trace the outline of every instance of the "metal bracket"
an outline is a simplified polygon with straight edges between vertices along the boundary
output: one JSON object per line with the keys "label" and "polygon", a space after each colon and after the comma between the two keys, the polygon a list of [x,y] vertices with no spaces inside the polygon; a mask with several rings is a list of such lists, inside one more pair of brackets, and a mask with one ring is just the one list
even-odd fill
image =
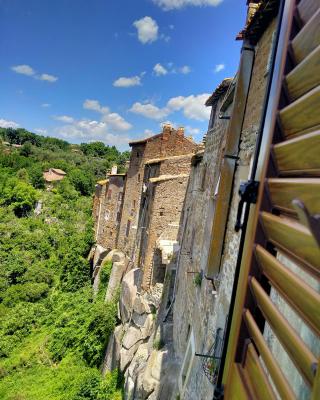
{"label": "metal bracket", "polygon": [[251,204],[255,204],[257,200],[258,190],[259,186],[259,182],[251,180],[248,181],[240,184],[239,192],[240,200],[238,207],[236,224],[235,225],[235,231],[237,232],[241,229],[243,224],[242,224],[241,220],[244,203]]}
{"label": "metal bracket", "polygon": [[231,116],[225,116],[221,114],[219,114],[218,118],[224,120],[230,120],[231,118]]}
{"label": "metal bracket", "polygon": [[221,386],[217,386],[215,387],[213,400],[223,400],[224,396],[224,387],[223,385]]}
{"label": "metal bracket", "polygon": [[298,215],[300,222],[304,225],[310,230],[318,245],[320,248],[320,214],[311,215],[305,205],[302,201],[298,199],[293,199],[292,204],[294,208]]}

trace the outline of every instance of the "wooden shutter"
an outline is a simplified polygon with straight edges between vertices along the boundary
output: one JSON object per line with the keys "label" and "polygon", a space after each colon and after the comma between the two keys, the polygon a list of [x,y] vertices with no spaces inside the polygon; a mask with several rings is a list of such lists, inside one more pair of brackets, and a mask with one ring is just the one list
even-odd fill
{"label": "wooden shutter", "polygon": [[[319,282],[320,276],[320,2],[316,0],[285,0],[272,81],[260,151],[256,158],[254,179],[260,183],[257,203],[250,206],[230,332],[227,345],[227,353],[223,373],[224,399],[295,399],[296,395],[280,362],[270,349],[264,335],[265,325],[269,326],[310,390],[312,400],[320,399],[320,371],[319,360],[302,339],[291,323],[270,296],[271,291],[276,291],[309,328],[318,339],[320,334],[320,295],[302,276],[304,271]],[[277,256],[279,250],[295,263],[297,272],[290,269]]]}
{"label": "wooden shutter", "polygon": [[216,202],[213,222],[211,234],[212,240],[210,247],[206,272],[206,278],[214,278],[220,270],[220,267],[225,233],[228,216],[233,184],[234,173],[236,165],[239,148],[239,142],[242,129],[251,77],[254,57],[254,50],[246,47],[243,49],[239,69],[237,76],[237,82],[235,91],[234,102],[231,119],[228,126],[225,152],[221,167],[220,175],[219,188],[215,202]]}

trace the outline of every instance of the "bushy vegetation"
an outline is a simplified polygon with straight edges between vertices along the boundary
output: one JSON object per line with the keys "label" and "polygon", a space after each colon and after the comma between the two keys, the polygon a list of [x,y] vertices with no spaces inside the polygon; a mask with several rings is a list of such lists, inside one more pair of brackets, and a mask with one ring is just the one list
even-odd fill
{"label": "bushy vegetation", "polygon": [[[93,229],[91,217],[92,195],[94,181],[104,176],[106,167],[127,157],[118,152],[108,159],[108,151],[95,160],[96,154],[83,151],[74,153],[69,143],[56,139],[39,137],[24,130],[0,130],[0,134],[7,142],[22,144],[19,148],[3,145],[0,149],[0,363],[0,398],[6,400],[79,400],[84,399],[121,400],[121,378],[116,371],[102,379],[100,369],[108,339],[116,323],[116,299],[108,304],[104,302],[105,290],[108,279],[108,268],[105,269],[99,294],[94,299],[91,284],[91,275],[88,254],[93,243]],[[43,170],[52,167],[63,168],[68,176],[50,191],[45,190],[42,175]],[[33,213],[37,202],[41,213]]]}

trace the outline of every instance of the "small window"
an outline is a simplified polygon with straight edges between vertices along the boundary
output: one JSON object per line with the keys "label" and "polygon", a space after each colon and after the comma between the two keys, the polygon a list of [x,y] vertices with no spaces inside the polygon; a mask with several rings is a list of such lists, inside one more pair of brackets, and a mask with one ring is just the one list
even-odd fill
{"label": "small window", "polygon": [[118,201],[121,202],[122,200],[122,192],[119,192],[118,195]]}
{"label": "small window", "polygon": [[110,217],[110,212],[111,211],[107,210],[105,212],[105,218],[104,216],[105,221],[108,221]]}
{"label": "small window", "polygon": [[126,232],[126,237],[128,237],[130,232],[131,221],[129,220],[127,221]]}
{"label": "small window", "polygon": [[135,209],[136,209],[136,200],[133,200],[132,204],[132,208]]}
{"label": "small window", "polygon": [[140,152],[138,150],[136,153],[136,157],[139,158],[140,158]]}
{"label": "small window", "polygon": [[190,374],[195,353],[195,342],[194,337],[193,330],[191,330],[187,347],[179,378],[179,388],[181,396],[185,395],[184,394],[185,388]]}
{"label": "small window", "polygon": [[110,189],[109,188],[107,196],[108,200],[110,200],[112,196],[112,190]]}
{"label": "small window", "polygon": [[121,218],[121,214],[119,210],[117,213],[116,220],[118,222],[120,222]]}
{"label": "small window", "polygon": [[141,178],[140,174],[138,174],[138,182],[140,182]]}

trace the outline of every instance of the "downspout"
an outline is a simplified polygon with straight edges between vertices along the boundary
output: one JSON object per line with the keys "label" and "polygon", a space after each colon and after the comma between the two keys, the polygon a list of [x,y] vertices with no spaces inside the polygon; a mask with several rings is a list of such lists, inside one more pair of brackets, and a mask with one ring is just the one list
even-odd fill
{"label": "downspout", "polygon": [[[240,242],[234,278],[232,293],[230,301],[229,312],[225,330],[223,347],[221,357],[221,361],[217,381],[215,388],[213,400],[222,400],[224,396],[223,378],[225,362],[227,354],[229,338],[230,336],[231,326],[236,297],[243,251],[250,207],[249,205],[245,207],[243,222],[241,230]],[[250,175],[250,180],[253,181],[255,177],[262,138],[263,130],[265,123],[270,92],[272,83],[272,79],[275,66],[275,62],[279,39],[281,27],[284,5],[286,0],[281,0],[278,15],[278,21],[275,39],[272,51],[270,66],[270,72],[268,78],[266,92],[263,104],[262,113],[255,150],[254,158],[252,168]]]}

